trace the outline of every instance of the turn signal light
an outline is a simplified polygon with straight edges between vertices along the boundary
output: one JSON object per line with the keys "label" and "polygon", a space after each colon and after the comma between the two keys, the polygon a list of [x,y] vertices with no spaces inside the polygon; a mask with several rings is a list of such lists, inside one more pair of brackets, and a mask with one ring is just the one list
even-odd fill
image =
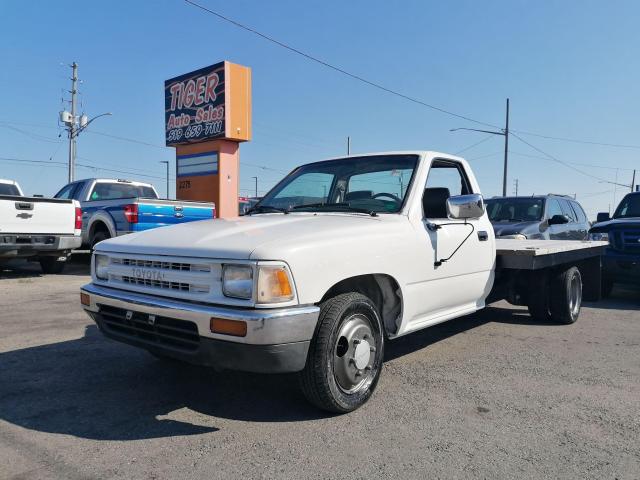
{"label": "turn signal light", "polygon": [[214,318],[210,318],[210,328],[211,332],[221,334],[234,336],[241,337],[245,337],[247,333],[247,323],[243,321],[239,321],[226,319]]}
{"label": "turn signal light", "polygon": [[90,295],[86,293],[82,292],[80,294],[80,300],[82,305],[85,306],[90,306],[91,302],[90,301]]}

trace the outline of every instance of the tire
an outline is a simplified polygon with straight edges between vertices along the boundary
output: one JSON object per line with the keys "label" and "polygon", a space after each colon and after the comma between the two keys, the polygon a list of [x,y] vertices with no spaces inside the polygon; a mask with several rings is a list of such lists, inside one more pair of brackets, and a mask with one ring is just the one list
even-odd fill
{"label": "tire", "polygon": [[536,321],[546,323],[551,321],[551,317],[548,282],[548,274],[543,271],[538,272],[534,272],[530,284],[530,289],[528,293],[528,305],[527,305],[530,316]]}
{"label": "tire", "polygon": [[95,233],[94,234],[91,240],[91,248],[92,252],[95,248],[95,245],[101,241],[105,240],[110,238],[110,235],[106,232],[100,230]]}
{"label": "tire", "polygon": [[375,390],[382,368],[384,353],[384,336],[382,323],[376,307],[370,299],[360,293],[345,293],[332,298],[322,303],[317,327],[309,349],[307,360],[304,370],[299,374],[301,389],[310,403],[323,410],[336,413],[345,413],[353,411],[366,403]]}
{"label": "tire", "polygon": [[606,298],[610,297],[614,286],[614,282],[613,281],[609,279],[604,278],[602,279],[601,288],[601,294],[602,298]]}
{"label": "tire", "polygon": [[553,321],[562,324],[572,324],[578,319],[581,307],[582,297],[582,283],[580,271],[577,267],[572,267],[558,274],[552,279],[550,297],[550,303],[551,317]]}
{"label": "tire", "polygon": [[[42,271],[46,274],[60,274],[64,269],[67,262],[67,257],[63,256],[52,256],[48,257],[40,257],[39,261]],[[64,260],[59,260],[62,258]]]}

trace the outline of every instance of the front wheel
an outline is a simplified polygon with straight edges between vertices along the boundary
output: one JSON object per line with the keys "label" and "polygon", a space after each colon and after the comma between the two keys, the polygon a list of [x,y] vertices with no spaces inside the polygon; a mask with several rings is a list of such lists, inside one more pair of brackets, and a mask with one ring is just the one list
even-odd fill
{"label": "front wheel", "polygon": [[358,293],[345,293],[329,299],[322,304],[316,332],[311,343],[305,367],[300,374],[301,387],[307,399],[318,408],[335,413],[344,413],[352,411],[366,403],[375,389],[382,369],[384,349],[384,337],[382,323],[376,307],[368,297]]}

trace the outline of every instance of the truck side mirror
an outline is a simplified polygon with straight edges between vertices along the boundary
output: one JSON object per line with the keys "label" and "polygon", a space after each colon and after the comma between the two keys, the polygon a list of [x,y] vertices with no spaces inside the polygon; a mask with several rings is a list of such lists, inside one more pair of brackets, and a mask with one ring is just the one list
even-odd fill
{"label": "truck side mirror", "polygon": [[565,224],[569,223],[569,218],[565,215],[557,214],[555,215],[549,219],[548,224],[551,225],[556,225]]}
{"label": "truck side mirror", "polygon": [[596,223],[604,222],[610,220],[610,216],[608,212],[599,212],[597,215]]}
{"label": "truck side mirror", "polygon": [[485,211],[485,207],[483,197],[479,194],[468,194],[466,195],[462,195],[450,197],[448,198],[446,203],[448,216],[453,219],[476,219],[482,217]]}

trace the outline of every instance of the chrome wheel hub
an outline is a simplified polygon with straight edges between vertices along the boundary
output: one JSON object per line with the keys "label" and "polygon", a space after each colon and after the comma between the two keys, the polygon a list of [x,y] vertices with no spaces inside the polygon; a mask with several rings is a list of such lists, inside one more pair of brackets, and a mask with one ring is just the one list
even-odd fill
{"label": "chrome wheel hub", "polygon": [[373,367],[376,357],[375,336],[370,321],[365,315],[355,314],[343,322],[338,333],[334,347],[333,364],[334,376],[339,387],[347,393],[351,393],[368,388],[373,379]]}

